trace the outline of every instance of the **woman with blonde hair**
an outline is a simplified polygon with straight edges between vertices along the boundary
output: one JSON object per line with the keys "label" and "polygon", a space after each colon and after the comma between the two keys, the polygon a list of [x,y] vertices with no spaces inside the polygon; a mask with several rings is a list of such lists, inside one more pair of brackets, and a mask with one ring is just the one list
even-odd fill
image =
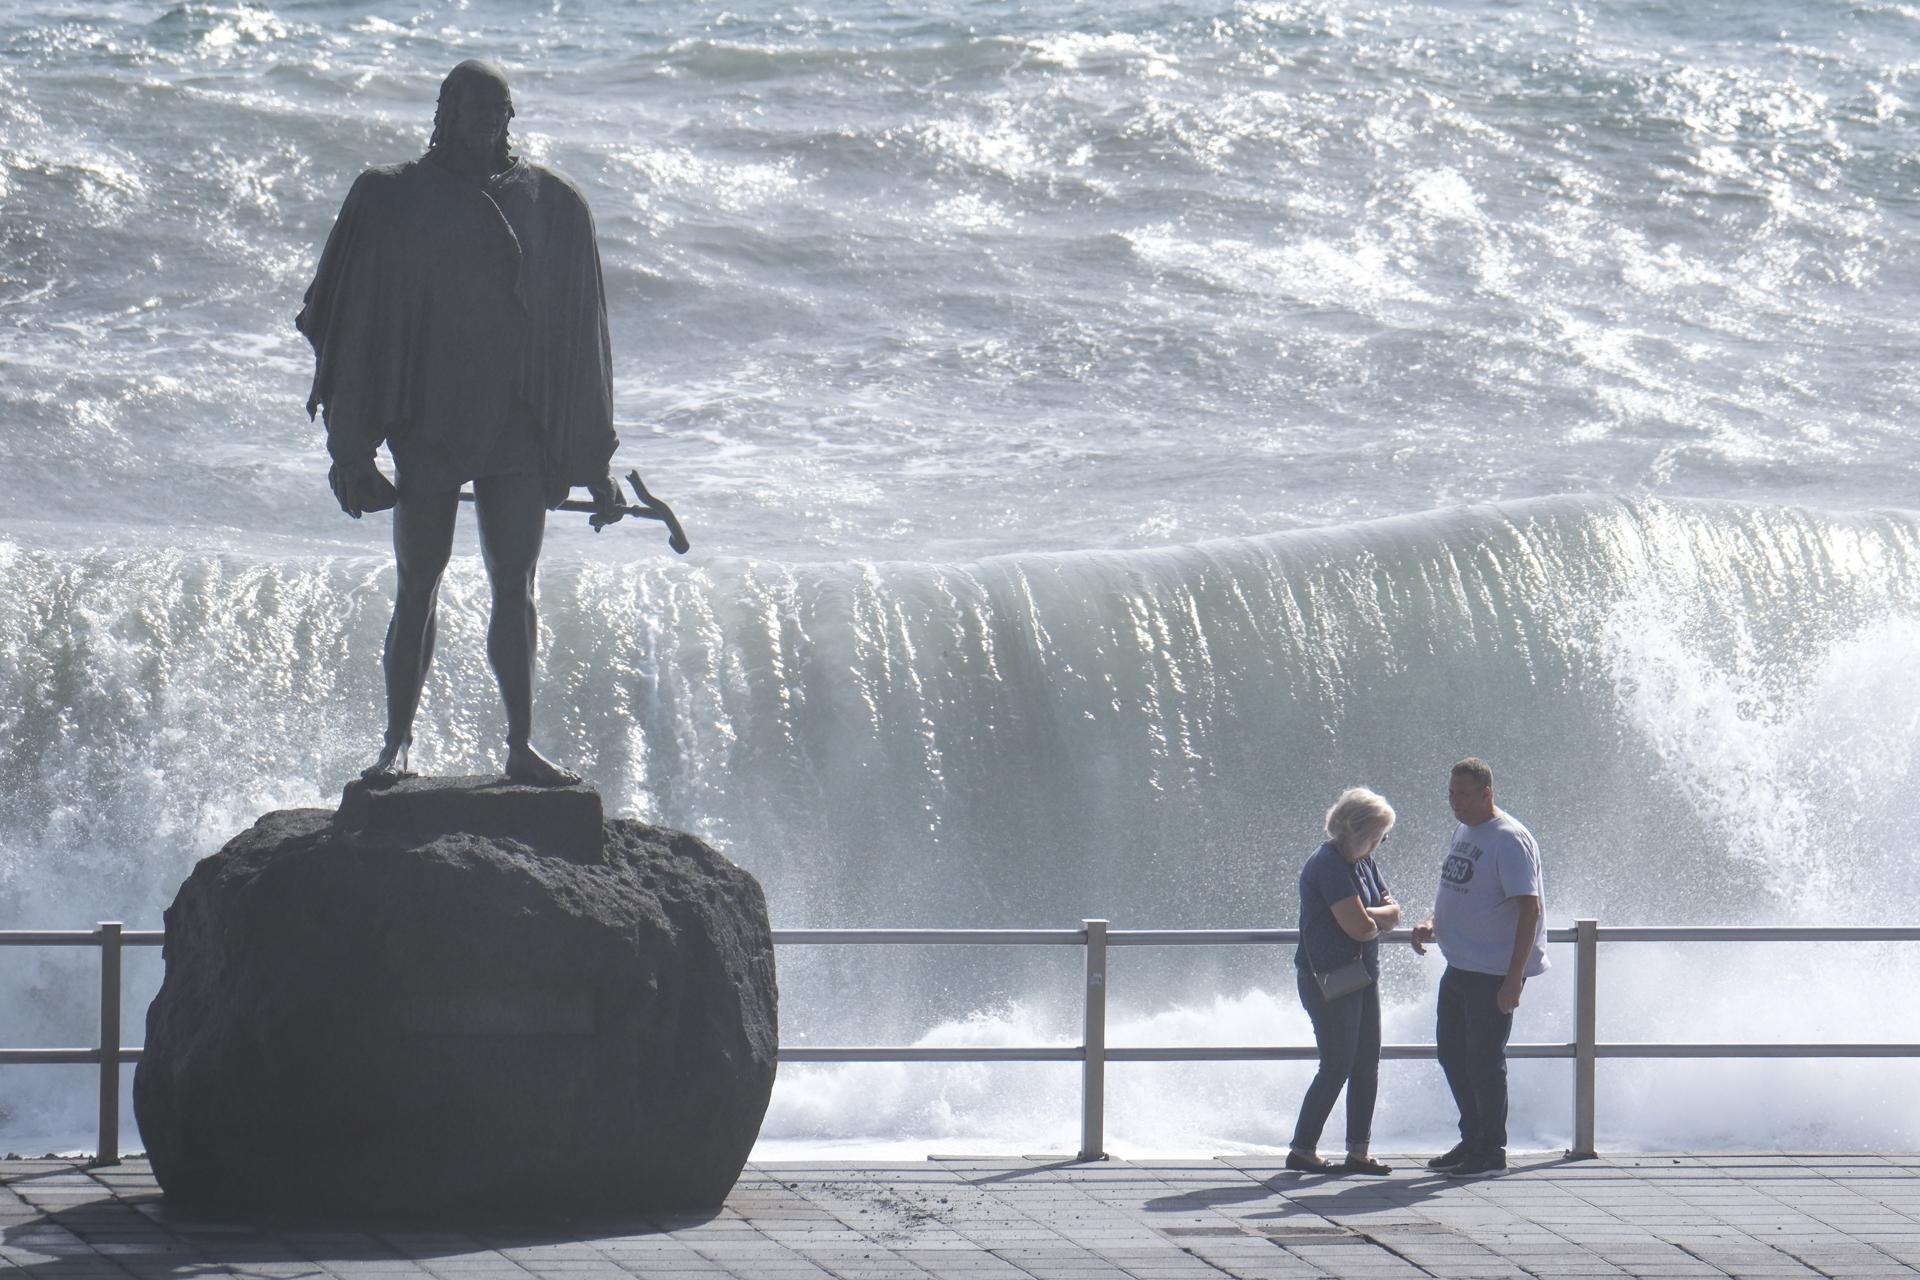
{"label": "woman with blonde hair", "polygon": [[[1303,1172],[1391,1173],[1390,1167],[1370,1157],[1370,1131],[1377,1090],[1381,1026],[1378,986],[1378,936],[1398,925],[1401,913],[1372,858],[1396,821],[1393,809],[1380,795],[1362,786],[1343,791],[1325,817],[1326,840],[1306,861],[1300,873],[1300,942],[1295,959],[1299,996],[1312,1022],[1318,1051],[1318,1069],[1304,1096],[1286,1163],[1288,1169]],[[1346,1158],[1338,1167],[1318,1157],[1316,1145],[1341,1089],[1346,1090]]]}

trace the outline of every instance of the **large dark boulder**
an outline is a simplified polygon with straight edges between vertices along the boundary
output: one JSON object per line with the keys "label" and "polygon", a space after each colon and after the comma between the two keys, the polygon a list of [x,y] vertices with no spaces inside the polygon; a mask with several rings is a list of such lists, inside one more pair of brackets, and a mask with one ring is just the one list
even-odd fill
{"label": "large dark boulder", "polygon": [[769,1100],[777,1053],[775,966],[762,891],[750,875],[692,836],[620,818],[601,822],[598,795],[585,788],[547,791],[462,779],[412,782],[375,794],[353,785],[341,809],[271,812],[194,869],[166,914],[165,980],[149,1012],[133,1100],[153,1169],[167,1197],[190,1207],[228,1211],[443,1216],[477,1212],[538,1216],[717,1207],[743,1168]]}

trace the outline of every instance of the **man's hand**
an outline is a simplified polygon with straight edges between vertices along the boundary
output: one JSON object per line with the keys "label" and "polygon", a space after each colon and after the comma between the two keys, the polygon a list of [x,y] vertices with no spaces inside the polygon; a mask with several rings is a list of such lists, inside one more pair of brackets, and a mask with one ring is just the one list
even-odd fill
{"label": "man's hand", "polygon": [[1435,941],[1435,931],[1432,919],[1430,919],[1415,926],[1412,931],[1412,947],[1417,954],[1425,955],[1427,945]]}
{"label": "man's hand", "polygon": [[595,533],[607,525],[624,519],[626,503],[618,480],[611,473],[587,486],[590,497],[595,504],[595,509],[590,518],[590,523]]}
{"label": "man's hand", "polygon": [[1512,1014],[1519,1007],[1525,978],[1510,975],[1503,982],[1496,995],[1497,1007],[1502,1014]]}
{"label": "man's hand", "polygon": [[364,513],[387,510],[394,506],[397,496],[394,486],[380,472],[371,455],[350,463],[333,463],[329,471],[329,484],[342,510],[352,518],[359,519]]}

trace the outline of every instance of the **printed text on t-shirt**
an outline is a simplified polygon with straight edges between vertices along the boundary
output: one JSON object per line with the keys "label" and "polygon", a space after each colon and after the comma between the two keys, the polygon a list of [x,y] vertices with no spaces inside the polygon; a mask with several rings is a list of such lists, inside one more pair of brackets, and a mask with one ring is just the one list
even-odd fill
{"label": "printed text on t-shirt", "polygon": [[1456,845],[1443,864],[1442,880],[1443,886],[1464,892],[1464,887],[1473,877],[1476,862],[1484,855],[1479,847],[1463,841]]}

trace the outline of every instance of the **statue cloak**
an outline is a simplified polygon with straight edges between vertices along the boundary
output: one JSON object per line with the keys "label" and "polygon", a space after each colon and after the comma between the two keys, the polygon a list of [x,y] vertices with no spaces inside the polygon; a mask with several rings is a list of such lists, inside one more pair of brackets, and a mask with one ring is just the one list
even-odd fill
{"label": "statue cloak", "polygon": [[458,175],[426,157],[361,173],[342,206],[295,324],[313,345],[317,364],[307,411],[325,408],[329,452],[338,463],[368,458],[386,441],[403,478],[410,469],[432,470],[460,482],[484,473],[491,458],[527,453],[502,433],[533,430],[550,505],[564,499],[568,488],[604,478],[617,441],[612,424],[611,359],[602,271],[590,211],[575,185],[562,175],[521,160],[484,182]]}

